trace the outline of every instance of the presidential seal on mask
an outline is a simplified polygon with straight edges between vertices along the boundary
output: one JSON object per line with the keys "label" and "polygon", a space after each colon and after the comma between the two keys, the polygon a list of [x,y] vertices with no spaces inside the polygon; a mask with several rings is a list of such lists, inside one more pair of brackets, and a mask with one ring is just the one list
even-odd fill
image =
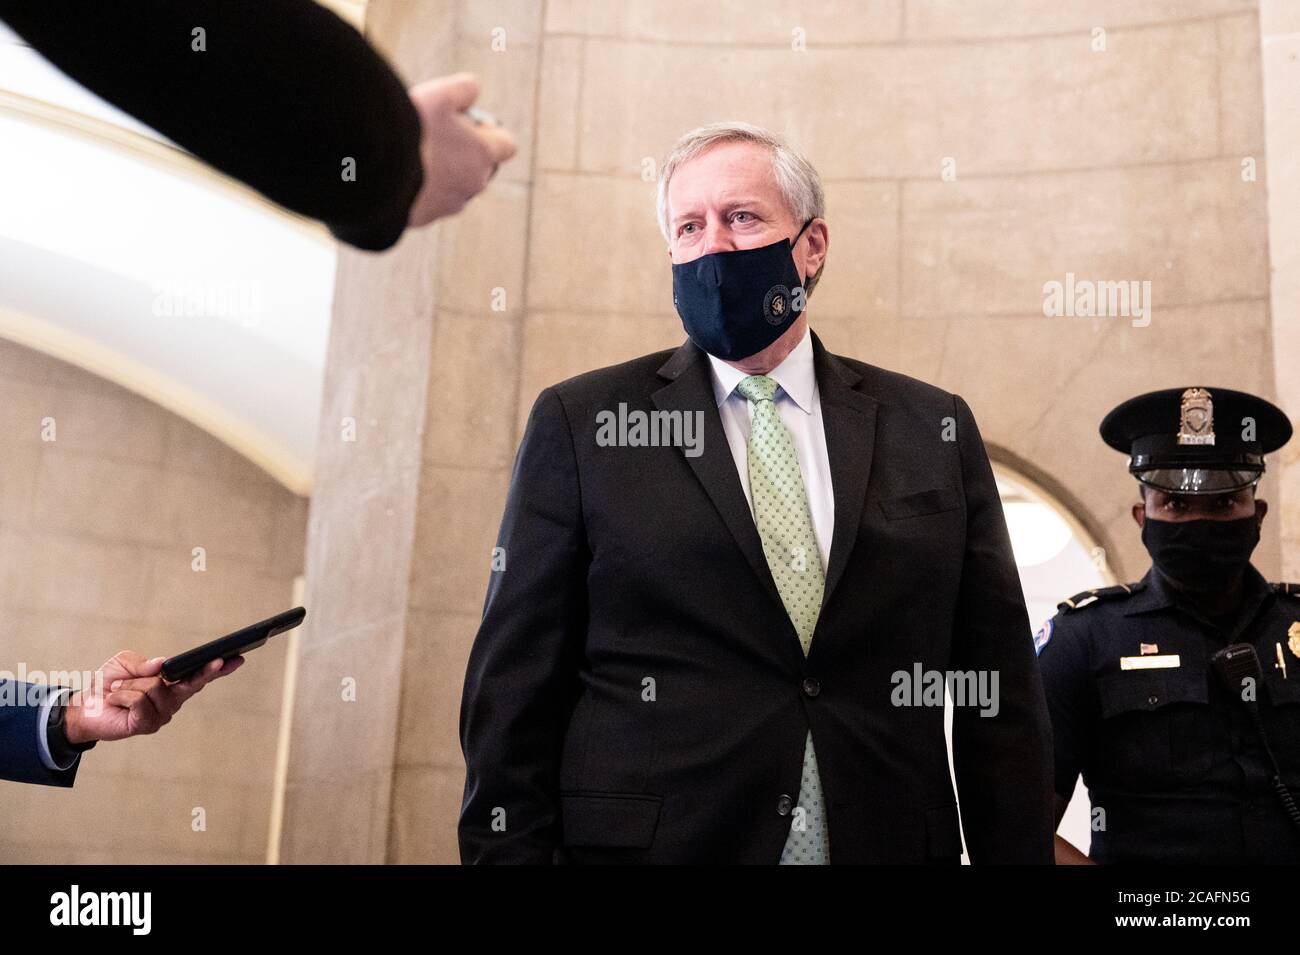
{"label": "presidential seal on mask", "polygon": [[1300,862],[1300,638],[1300,586],[1267,582],[1251,563],[1268,506],[1256,493],[1267,455],[1283,446],[1293,434],[1288,416],[1271,402],[1243,392],[1206,385],[1150,392],[1123,402],[1106,416],[1099,429],[1104,443],[1125,454],[1139,492],[1130,509],[1152,566],[1138,582],[1087,591],[1065,600],[1034,637],[1054,731],[1057,825],[1082,774],[1091,802],[1091,843],[1086,854],[1057,835],[1057,863],[1243,864]]}

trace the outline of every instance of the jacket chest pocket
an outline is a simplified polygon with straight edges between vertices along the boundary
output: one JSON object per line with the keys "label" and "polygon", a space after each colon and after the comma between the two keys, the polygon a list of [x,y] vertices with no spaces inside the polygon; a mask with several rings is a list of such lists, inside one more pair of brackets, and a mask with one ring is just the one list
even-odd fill
{"label": "jacket chest pocket", "polygon": [[1265,669],[1266,699],[1264,718],[1270,745],[1277,759],[1284,778],[1291,786],[1300,785],[1300,660],[1288,659],[1288,676],[1285,680],[1278,671],[1268,672],[1271,662],[1265,658],[1260,660]]}
{"label": "jacket chest pocket", "polygon": [[1102,675],[1097,682],[1102,722],[1101,738],[1096,753],[1097,768],[1125,789],[1140,786],[1158,789],[1199,780],[1212,768],[1216,755],[1216,719],[1209,702],[1208,672],[1201,670],[1177,668],[1165,670],[1132,670]]}
{"label": "jacket chest pocket", "polygon": [[954,553],[960,554],[964,543],[964,516],[962,495],[954,488],[944,486],[897,495],[885,491],[877,500],[868,502],[861,531],[868,543],[860,552],[873,555],[886,564],[879,571],[905,580],[928,579],[941,590],[944,582],[929,575],[942,575],[952,567],[955,576],[956,563],[951,559]]}
{"label": "jacket chest pocket", "polygon": [[959,508],[963,502],[959,493],[954,487],[943,486],[920,491],[915,491],[898,496],[890,496],[880,501],[880,509],[890,521],[894,521],[940,513]]}

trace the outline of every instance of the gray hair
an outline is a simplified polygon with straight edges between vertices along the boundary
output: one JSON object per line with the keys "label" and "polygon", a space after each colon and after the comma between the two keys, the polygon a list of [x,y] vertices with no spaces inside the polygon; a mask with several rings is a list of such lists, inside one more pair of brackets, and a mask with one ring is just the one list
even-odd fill
{"label": "gray hair", "polygon": [[[778,187],[789,210],[800,225],[812,218],[825,218],[824,194],[819,174],[807,159],[777,136],[759,127],[744,122],[720,122],[699,127],[684,134],[674,145],[666,157],[659,177],[656,206],[659,225],[665,240],[671,243],[668,218],[668,191],[671,178],[678,167],[719,144],[730,142],[751,142],[768,148],[772,155],[772,168]],[[805,282],[806,293],[810,295],[824,269],[824,265]]]}

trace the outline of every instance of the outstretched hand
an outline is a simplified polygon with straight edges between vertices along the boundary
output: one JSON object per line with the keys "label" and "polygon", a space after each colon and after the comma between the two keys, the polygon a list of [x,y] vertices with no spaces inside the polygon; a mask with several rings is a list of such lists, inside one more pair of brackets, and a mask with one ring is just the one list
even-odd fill
{"label": "outstretched hand", "polygon": [[105,663],[95,675],[92,686],[74,695],[68,703],[65,722],[65,734],[70,743],[77,744],[97,740],[111,741],[155,732],[168,722],[186,701],[210,682],[233,672],[245,661],[243,657],[211,661],[201,670],[182,681],[168,685],[161,675],[163,657],[148,659],[133,651],[123,650]]}
{"label": "outstretched hand", "polygon": [[424,173],[423,184],[412,205],[407,224],[413,228],[426,225],[438,218],[459,212],[471,199],[486,187],[497,166],[515,155],[517,148],[513,135],[500,127],[476,125],[462,114],[479,96],[479,82],[471,73],[461,73],[422,82],[408,91],[421,120],[420,152]]}

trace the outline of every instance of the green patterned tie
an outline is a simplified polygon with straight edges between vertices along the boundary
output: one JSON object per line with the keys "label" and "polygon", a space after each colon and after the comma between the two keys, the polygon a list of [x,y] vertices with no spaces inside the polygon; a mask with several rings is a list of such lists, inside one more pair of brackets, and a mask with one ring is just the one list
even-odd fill
{"label": "green patterned tie", "polygon": [[[824,573],[793,440],[780,418],[774,399],[778,383],[767,376],[748,376],[737,385],[737,391],[754,404],[748,451],[748,472],[755,517],[765,556],[784,606],[794,626],[806,657],[809,651],[822,600],[824,588]],[[824,802],[811,732],[806,741],[801,786],[791,828],[782,853],[780,864],[829,864],[829,849]]]}

